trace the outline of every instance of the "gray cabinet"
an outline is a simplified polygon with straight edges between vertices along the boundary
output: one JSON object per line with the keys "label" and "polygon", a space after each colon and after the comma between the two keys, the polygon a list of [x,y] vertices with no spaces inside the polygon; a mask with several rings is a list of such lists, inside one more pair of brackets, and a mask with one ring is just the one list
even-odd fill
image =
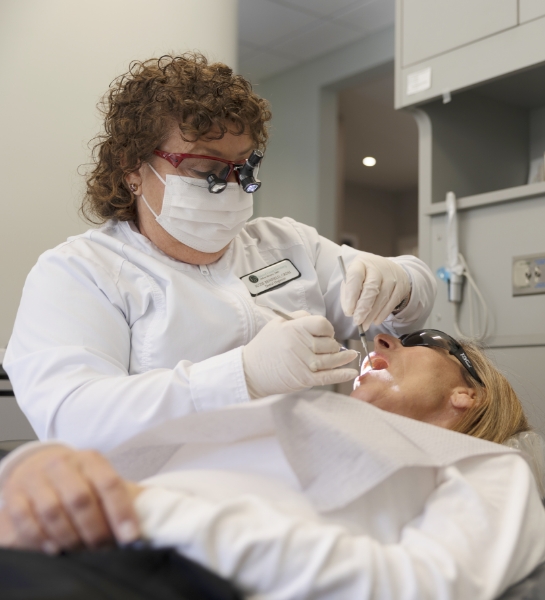
{"label": "gray cabinet", "polygon": [[495,79],[545,63],[545,0],[396,0],[396,17],[395,104],[396,108],[415,106],[439,97],[470,88]]}
{"label": "gray cabinet", "polygon": [[524,23],[531,20],[545,16],[545,0],[519,0],[519,19],[520,23]]}
{"label": "gray cabinet", "polygon": [[[517,23],[501,30],[500,20],[491,21],[492,17],[505,17],[506,13],[491,15],[501,8],[511,11],[509,18],[513,19],[513,4],[502,0],[451,0],[448,11],[443,10],[448,2],[441,0],[397,0],[396,39],[396,107],[411,107],[419,128],[419,255],[434,271],[446,265],[446,193],[452,190],[458,199],[460,248],[494,318],[486,342],[495,359],[519,394],[532,426],[545,436],[545,318],[545,296],[512,296],[512,257],[545,252],[545,182],[532,176],[534,162],[538,161],[542,168],[545,149],[545,0],[518,0]],[[446,284],[439,280],[437,299],[427,325],[455,334],[455,319],[469,335],[476,308],[467,297],[467,283],[464,302],[456,308],[448,301]],[[454,7],[466,10],[467,24]],[[489,5],[487,14],[479,14],[479,7]],[[427,23],[421,22],[425,15],[424,4],[427,8]]]}
{"label": "gray cabinet", "polygon": [[[502,31],[518,25],[517,0],[435,0],[404,0],[402,7],[402,65],[408,66]],[[529,3],[544,4],[541,0],[525,0]]]}

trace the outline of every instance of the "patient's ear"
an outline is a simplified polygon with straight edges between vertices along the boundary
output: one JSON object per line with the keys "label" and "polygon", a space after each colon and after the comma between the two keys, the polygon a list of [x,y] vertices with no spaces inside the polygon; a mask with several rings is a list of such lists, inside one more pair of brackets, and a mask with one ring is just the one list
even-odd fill
{"label": "patient's ear", "polygon": [[462,412],[471,408],[475,405],[476,399],[476,390],[473,388],[460,386],[453,389],[449,400],[452,407]]}

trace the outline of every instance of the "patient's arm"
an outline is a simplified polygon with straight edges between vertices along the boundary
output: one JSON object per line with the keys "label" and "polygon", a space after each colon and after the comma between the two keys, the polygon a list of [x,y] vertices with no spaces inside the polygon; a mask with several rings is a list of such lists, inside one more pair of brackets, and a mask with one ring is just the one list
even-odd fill
{"label": "patient's arm", "polygon": [[308,598],[320,599],[399,600],[491,599],[497,597],[505,588],[526,576],[534,567],[545,559],[545,516],[529,470],[523,460],[514,454],[473,458],[441,471],[441,480],[421,515],[405,527],[398,544],[381,544],[369,537],[354,535],[347,528],[297,518],[280,512],[262,499],[251,496],[216,503],[175,491],[151,488],[138,496],[136,504],[144,534],[157,546],[176,546],[180,552],[234,581],[243,592],[263,598],[287,599]]}
{"label": "patient's arm", "polygon": [[0,512],[0,545],[6,547],[37,549],[53,552],[82,545],[94,547],[116,539],[123,542],[131,542],[139,536],[138,522],[133,506],[133,498],[137,490],[130,483],[123,481],[106,460],[96,452],[74,450],[61,444],[43,445],[36,443],[19,451],[19,457],[7,459],[0,470],[1,490],[3,506]]}

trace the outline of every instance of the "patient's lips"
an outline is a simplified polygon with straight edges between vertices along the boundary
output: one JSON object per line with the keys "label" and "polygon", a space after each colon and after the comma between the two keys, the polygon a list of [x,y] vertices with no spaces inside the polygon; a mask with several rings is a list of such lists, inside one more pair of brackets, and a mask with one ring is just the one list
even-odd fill
{"label": "patient's lips", "polygon": [[[363,362],[360,376],[355,379],[353,388],[355,391],[366,377],[373,373],[377,373],[380,371],[388,369],[389,363],[385,357],[375,352],[371,352],[369,355],[369,359],[366,357]],[[372,362],[372,368],[370,362]]]}

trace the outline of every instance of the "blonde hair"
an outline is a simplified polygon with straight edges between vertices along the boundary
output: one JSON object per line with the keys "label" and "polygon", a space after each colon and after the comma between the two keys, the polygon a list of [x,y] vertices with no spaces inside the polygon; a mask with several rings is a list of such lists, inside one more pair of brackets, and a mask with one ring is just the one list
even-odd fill
{"label": "blonde hair", "polygon": [[477,381],[472,378],[465,368],[461,368],[466,383],[476,390],[476,401],[473,408],[469,409],[453,430],[482,439],[502,444],[513,436],[531,429],[519,398],[506,378],[492,363],[484,353],[483,349],[475,343],[463,341],[462,345],[468,357],[473,364],[484,385],[480,385]]}

